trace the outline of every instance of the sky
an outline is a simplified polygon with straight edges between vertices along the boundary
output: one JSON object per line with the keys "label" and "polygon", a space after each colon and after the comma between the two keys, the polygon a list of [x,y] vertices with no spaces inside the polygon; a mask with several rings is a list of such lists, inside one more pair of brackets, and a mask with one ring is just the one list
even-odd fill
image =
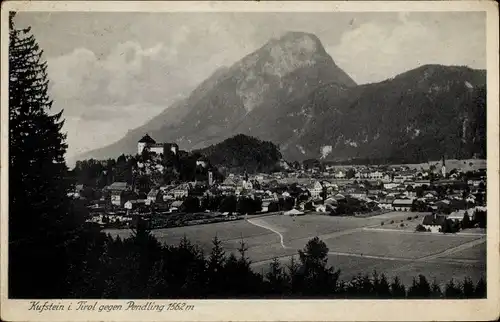
{"label": "sky", "polygon": [[127,131],[142,125],[179,99],[186,96],[201,82],[221,66],[229,66],[265,44],[269,39],[278,37],[288,31],[301,31],[315,34],[336,63],[359,84],[378,82],[425,64],[463,65],[480,69],[486,69],[486,24],[484,12],[413,12],[261,13],[124,13],[70,12],[21,12],[15,18],[16,27],[31,26],[48,64],[51,97],[54,101],[54,112],[64,109],[65,127],[69,146],[66,157],[72,157],[83,152],[109,144],[123,137]]}

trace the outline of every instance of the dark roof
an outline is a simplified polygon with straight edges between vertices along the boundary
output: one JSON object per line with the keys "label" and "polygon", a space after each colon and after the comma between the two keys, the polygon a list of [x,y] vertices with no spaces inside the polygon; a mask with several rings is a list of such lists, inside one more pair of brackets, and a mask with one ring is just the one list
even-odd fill
{"label": "dark roof", "polygon": [[395,205],[402,205],[406,206],[411,205],[413,204],[413,200],[411,199],[395,199],[392,204]]}
{"label": "dark roof", "polygon": [[422,225],[442,225],[446,219],[446,216],[438,215],[435,216],[432,214],[424,216],[424,217],[422,221]]}
{"label": "dark roof", "polygon": [[137,142],[142,143],[148,143],[153,144],[157,142],[153,139],[147,134],[146,134]]}
{"label": "dark roof", "polygon": [[123,191],[127,189],[128,188],[128,184],[125,182],[114,182],[107,188],[110,190],[119,191]]}

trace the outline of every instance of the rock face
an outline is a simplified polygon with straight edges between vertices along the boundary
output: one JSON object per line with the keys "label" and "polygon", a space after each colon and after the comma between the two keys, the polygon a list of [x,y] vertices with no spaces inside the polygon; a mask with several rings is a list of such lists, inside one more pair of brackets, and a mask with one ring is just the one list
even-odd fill
{"label": "rock face", "polygon": [[460,157],[485,152],[485,72],[462,67],[431,65],[421,67],[380,83],[357,86],[353,80],[335,64],[315,35],[299,32],[290,32],[277,39],[272,39],[262,47],[228,68],[220,69],[196,88],[187,99],[177,102],[145,125],[128,133],[123,139],[109,146],[87,153],[79,158],[105,158],[134,153],[138,139],[147,132],[158,141],[178,143],[181,149],[190,150],[204,148],[240,133],[279,144],[283,157],[290,160],[301,160],[309,158],[344,159],[359,157],[406,157],[424,159],[444,155]]}

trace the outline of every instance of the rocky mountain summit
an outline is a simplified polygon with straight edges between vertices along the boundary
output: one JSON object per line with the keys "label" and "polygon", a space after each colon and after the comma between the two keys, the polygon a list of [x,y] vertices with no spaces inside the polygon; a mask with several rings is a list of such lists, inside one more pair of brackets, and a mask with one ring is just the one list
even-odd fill
{"label": "rocky mountain summit", "polygon": [[454,66],[426,65],[379,83],[358,85],[336,64],[315,35],[301,32],[289,32],[278,38],[273,39],[231,66],[218,69],[185,99],[177,102],[146,124],[128,133],[124,138],[106,147],[89,152],[79,158],[105,158],[134,153],[137,140],[147,132],[164,142],[176,142],[182,150],[203,149],[240,133],[278,144],[285,160],[315,158],[334,160],[356,158],[380,158],[417,161],[440,157],[444,154],[450,157],[467,157],[485,154],[486,96],[486,71]]}

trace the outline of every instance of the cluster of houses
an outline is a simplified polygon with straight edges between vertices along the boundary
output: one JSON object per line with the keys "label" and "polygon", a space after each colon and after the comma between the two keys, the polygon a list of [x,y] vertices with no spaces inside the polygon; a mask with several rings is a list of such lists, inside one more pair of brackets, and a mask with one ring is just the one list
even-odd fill
{"label": "cluster of houses", "polygon": [[[257,174],[253,176],[229,174],[223,182],[186,182],[174,185],[166,185],[154,187],[141,199],[132,186],[124,182],[115,182],[103,189],[108,197],[104,200],[97,201],[91,206],[98,210],[97,204],[107,203],[114,211],[121,210],[127,213],[132,213],[153,207],[172,213],[179,212],[185,199],[192,196],[201,199],[207,196],[214,196],[258,199],[262,201],[261,212],[273,211],[273,204],[284,198],[294,198],[292,211],[299,212],[309,210],[325,213],[331,213],[336,210],[339,203],[349,198],[358,200],[368,205],[370,209],[377,209],[389,211],[430,211],[437,213],[449,214],[457,211],[485,205],[484,190],[480,186],[485,184],[485,176],[480,176],[468,181],[466,185],[454,185],[462,181],[451,178],[443,178],[432,181],[423,178],[415,171],[403,170],[399,171],[383,172],[378,170],[365,175],[366,171],[350,179],[320,178],[291,173]],[[384,179],[390,174],[392,179],[386,183]],[[448,187],[439,193],[437,187]],[[371,179],[376,176],[382,179]]]}
{"label": "cluster of houses", "polygon": [[[210,171],[206,181],[184,182],[171,185],[159,185],[151,187],[148,193],[141,195],[136,187],[125,182],[115,182],[103,188],[101,200],[91,201],[89,207],[90,211],[101,216],[104,210],[113,213],[120,211],[129,214],[158,208],[163,212],[175,213],[181,211],[184,201],[188,198],[222,197],[248,198],[261,201],[261,212],[277,211],[275,205],[284,199],[293,200],[289,208],[284,210],[300,213],[306,210],[325,213],[335,213],[341,203],[353,199],[367,206],[362,209],[388,211],[427,211],[446,215],[471,208],[485,205],[485,194],[486,174],[484,170],[477,171],[473,176],[465,180],[462,172],[454,169],[451,173],[447,173],[446,166],[443,159],[440,169],[426,170],[417,170],[406,167],[380,167],[374,166],[344,167],[326,166],[325,168],[295,169],[288,167],[287,171],[268,174],[263,173],[251,175],[228,174],[223,181],[216,181]],[[159,144],[146,134],[138,143],[138,154],[142,153],[146,149],[156,153],[177,155],[179,152],[177,144]],[[79,184],[72,196],[79,198],[80,192],[84,187]],[[196,166],[206,167],[205,160],[200,159]],[[436,218],[428,222],[439,222]]]}

